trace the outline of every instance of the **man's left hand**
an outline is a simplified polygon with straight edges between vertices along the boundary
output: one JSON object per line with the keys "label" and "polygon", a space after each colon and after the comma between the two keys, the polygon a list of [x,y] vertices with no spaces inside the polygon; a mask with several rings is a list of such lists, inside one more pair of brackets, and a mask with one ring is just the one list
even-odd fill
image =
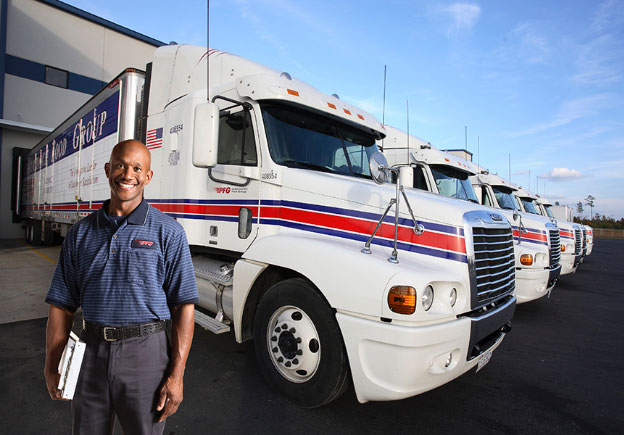
{"label": "man's left hand", "polygon": [[183,382],[182,378],[176,378],[169,376],[166,380],[159,393],[159,401],[156,409],[158,412],[162,411],[159,420],[161,422],[171,415],[175,413],[183,399]]}

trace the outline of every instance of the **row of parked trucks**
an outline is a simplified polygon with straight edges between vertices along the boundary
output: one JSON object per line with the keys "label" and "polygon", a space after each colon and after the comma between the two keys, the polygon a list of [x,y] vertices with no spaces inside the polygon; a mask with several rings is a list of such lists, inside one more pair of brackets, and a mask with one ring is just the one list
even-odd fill
{"label": "row of parked trucks", "polygon": [[52,244],[74,223],[100,207],[110,194],[103,168],[115,143],[135,137],[151,149],[154,178],[144,191],[147,202],[176,219],[186,231],[193,258],[200,298],[195,321],[213,333],[231,332],[238,343],[253,339],[258,364],[268,384],[279,394],[304,407],[318,407],[338,397],[351,382],[359,402],[402,399],[441,386],[473,368],[482,369],[509,331],[516,304],[534,300],[551,292],[560,274],[572,273],[591,248],[580,225],[553,219],[549,211],[550,203],[469,162],[396,129],[380,124],[374,116],[286,74],[229,53],[186,45],[159,47],[145,72],[131,69],[124,71],[31,150],[15,150],[15,212],[22,220],[29,243]]}

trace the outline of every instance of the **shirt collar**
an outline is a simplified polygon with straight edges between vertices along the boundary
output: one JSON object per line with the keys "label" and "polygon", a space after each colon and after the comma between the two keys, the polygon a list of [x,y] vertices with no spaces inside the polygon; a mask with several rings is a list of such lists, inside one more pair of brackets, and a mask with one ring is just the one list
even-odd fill
{"label": "shirt collar", "polygon": [[[128,216],[126,220],[128,224],[137,225],[144,225],[146,222],[149,209],[149,205],[144,198],[141,202]],[[104,227],[108,222],[106,215],[106,211],[111,200],[106,200],[98,211],[97,218],[97,224],[99,228]]]}

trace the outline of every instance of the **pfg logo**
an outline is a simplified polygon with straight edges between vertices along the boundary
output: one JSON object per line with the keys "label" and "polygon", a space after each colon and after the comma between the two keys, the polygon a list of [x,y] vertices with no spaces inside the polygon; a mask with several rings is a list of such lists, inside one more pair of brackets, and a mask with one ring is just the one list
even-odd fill
{"label": "pfg logo", "polygon": [[219,194],[230,194],[231,190],[231,188],[229,187],[217,187],[216,189],[216,193]]}

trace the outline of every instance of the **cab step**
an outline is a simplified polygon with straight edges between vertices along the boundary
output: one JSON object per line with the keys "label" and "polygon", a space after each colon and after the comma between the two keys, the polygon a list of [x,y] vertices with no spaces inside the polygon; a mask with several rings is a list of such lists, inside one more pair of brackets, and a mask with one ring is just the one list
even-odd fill
{"label": "cab step", "polygon": [[230,326],[215,319],[200,311],[195,310],[194,314],[195,316],[195,323],[196,323],[203,328],[215,334],[225,333],[230,331]]}

